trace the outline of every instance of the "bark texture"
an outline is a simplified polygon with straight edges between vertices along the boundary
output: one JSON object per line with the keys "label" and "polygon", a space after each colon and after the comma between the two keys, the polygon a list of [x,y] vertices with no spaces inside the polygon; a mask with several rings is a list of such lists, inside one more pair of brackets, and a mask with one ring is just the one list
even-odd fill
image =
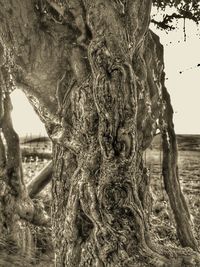
{"label": "bark texture", "polygon": [[[164,155],[163,170],[166,188],[177,224],[177,231],[182,245],[198,250],[192,231],[188,209],[180,188],[178,180],[176,144],[172,121],[172,111],[169,97],[164,86],[164,76],[163,49],[157,36],[149,30],[151,4],[149,0],[136,1],[98,0],[38,1],[24,0],[6,1],[0,0],[2,24],[0,28],[1,43],[3,52],[1,58],[2,65],[11,75],[14,85],[22,89],[46,126],[48,133],[54,144],[53,153],[52,220],[56,259],[56,266],[96,266],[100,267],[127,266],[166,266],[170,265],[183,266],[183,257],[178,259],[178,253],[174,252],[172,261],[172,254],[154,245],[148,231],[149,201],[149,175],[142,158],[143,152],[149,147],[157,129],[162,130]],[[198,263],[195,255],[192,261]]]}

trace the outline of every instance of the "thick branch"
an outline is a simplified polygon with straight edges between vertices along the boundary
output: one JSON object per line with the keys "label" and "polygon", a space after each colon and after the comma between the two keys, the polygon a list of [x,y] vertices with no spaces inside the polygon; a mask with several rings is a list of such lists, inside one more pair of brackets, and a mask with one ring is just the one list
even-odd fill
{"label": "thick branch", "polygon": [[7,94],[4,100],[4,111],[5,111],[3,119],[2,128],[3,133],[6,141],[7,147],[7,171],[9,183],[12,188],[17,194],[21,195],[23,194],[25,190],[25,186],[23,178],[22,165],[20,146],[19,142],[19,138],[13,127],[12,123],[11,114],[12,106],[10,98],[11,97]]}
{"label": "thick branch", "polygon": [[32,180],[27,186],[27,189],[30,197],[33,198],[39,193],[40,193],[47,184],[51,181],[52,175],[52,170],[53,164],[51,160]]}

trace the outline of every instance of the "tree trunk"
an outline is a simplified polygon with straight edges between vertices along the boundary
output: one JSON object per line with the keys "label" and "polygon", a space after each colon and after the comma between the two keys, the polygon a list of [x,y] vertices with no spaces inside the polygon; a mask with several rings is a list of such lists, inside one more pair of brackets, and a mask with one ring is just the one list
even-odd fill
{"label": "tree trunk", "polygon": [[[187,205],[186,201],[180,187],[178,168],[177,159],[178,155],[176,138],[174,130],[173,121],[172,123],[173,115],[173,111],[169,104],[168,106],[167,104],[164,116],[166,123],[162,128],[163,152],[163,170],[164,184],[167,194],[168,194],[171,207],[174,213],[175,219],[177,226],[177,233],[182,246],[186,247],[188,246],[194,249],[194,250],[198,250],[198,245],[194,237],[193,232],[191,226],[191,220],[189,211]],[[170,103],[170,97],[165,87],[163,87],[163,99],[167,102],[165,103]]]}
{"label": "tree trunk", "polygon": [[[0,91],[5,96],[1,98],[2,111],[0,124],[2,132],[0,136],[0,181],[1,185],[0,192],[0,212],[1,216],[0,223],[0,228],[1,238],[7,246],[6,249],[13,253],[19,252],[24,257],[20,258],[25,260],[26,264],[33,259],[35,252],[35,248],[31,231],[31,223],[39,225],[45,225],[49,222],[49,218],[40,203],[33,203],[30,197],[24,181],[20,149],[19,138],[12,125],[11,114],[12,107],[9,95],[5,90],[5,87],[1,86]],[[43,171],[45,175],[46,181],[49,174],[49,168],[52,169],[52,163],[49,163],[47,172]],[[31,196],[39,190],[32,186]],[[2,136],[3,136],[5,141],[3,141]],[[41,179],[40,180],[40,186],[41,184]],[[41,173],[39,177],[41,178]]]}
{"label": "tree trunk", "polygon": [[[147,0],[139,1],[78,0],[60,1],[49,0],[44,6],[44,1],[30,1],[9,0],[4,3],[0,0],[3,8],[0,12],[4,22],[0,32],[2,39],[4,64],[12,74],[14,84],[22,89],[45,125],[54,145],[53,149],[52,214],[53,234],[56,257],[56,266],[73,266],[77,267],[90,266],[106,267],[121,266],[166,266],[170,265],[183,266],[183,260],[170,260],[171,254],[154,245],[148,229],[148,219],[150,207],[149,178],[147,170],[142,158],[143,152],[149,147],[157,129],[161,128],[163,132],[163,148],[165,152],[165,138],[166,124],[173,128],[172,117],[168,117],[164,107],[172,108],[170,102],[166,97],[163,76],[163,49],[157,36],[148,29],[150,17],[151,1]],[[164,159],[165,181],[171,205],[174,212],[180,239],[183,245],[197,249],[195,240],[192,233],[187,207],[179,185],[175,186],[179,194],[172,194],[172,183],[178,179],[178,175],[168,170],[176,168],[177,163],[167,152]],[[176,153],[173,142],[174,135],[170,140],[171,154]],[[181,206],[183,213],[176,210]],[[179,254],[174,252],[174,259]],[[4,35],[7,30],[10,35]],[[182,219],[186,225],[181,224]],[[5,28],[8,23],[9,28]]]}
{"label": "tree trunk", "polygon": [[[34,251],[33,240],[30,228],[30,221],[32,220],[34,213],[34,208],[33,204],[29,198],[26,189],[23,178],[23,173],[22,168],[18,134],[17,135],[13,128],[10,114],[11,110],[11,103],[8,94],[4,92],[4,98],[1,99],[2,111],[0,124],[4,138],[5,138],[6,146],[2,139],[2,136],[0,136],[0,176],[1,187],[0,192],[0,214],[1,212],[0,228],[1,238],[7,245],[6,249],[8,249],[15,254],[19,249],[25,260],[30,259]],[[1,93],[3,89],[3,86],[1,86]]]}

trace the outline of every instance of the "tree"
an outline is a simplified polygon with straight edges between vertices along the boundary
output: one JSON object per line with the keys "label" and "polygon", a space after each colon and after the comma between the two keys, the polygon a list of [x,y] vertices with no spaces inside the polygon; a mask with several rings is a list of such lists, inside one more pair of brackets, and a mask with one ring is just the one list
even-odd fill
{"label": "tree", "polygon": [[157,10],[161,10],[165,11],[167,7],[173,8],[171,9],[174,11],[169,14],[165,13],[162,19],[158,21],[156,19],[152,18],[152,22],[156,24],[159,28],[167,30],[170,30],[175,29],[174,23],[174,19],[184,19],[184,21],[187,19],[191,20],[198,24],[200,20],[200,4],[198,0],[186,1],[188,0],[175,0],[177,1],[166,0],[162,1],[158,0],[153,0],[154,5],[159,9]]}
{"label": "tree", "polygon": [[[23,197],[20,192],[26,192],[22,178],[19,152],[13,153],[13,130],[9,120],[7,108],[9,100],[9,92],[16,87],[22,89],[45,125],[49,136],[53,142],[52,221],[57,266],[166,266],[170,265],[183,266],[185,258],[178,249],[165,251],[160,247],[153,243],[148,227],[149,191],[149,178],[142,157],[143,153],[149,146],[158,129],[161,131],[163,142],[163,173],[165,186],[176,221],[178,237],[182,246],[198,250],[192,229],[189,211],[180,187],[178,175],[176,139],[172,120],[173,112],[168,94],[164,84],[165,79],[163,57],[163,49],[158,37],[149,29],[151,1],[83,0],[49,0],[45,1],[21,0],[0,0],[1,8],[0,12],[1,24],[0,28],[1,58],[1,97],[2,131],[7,143],[7,157],[5,156],[3,143],[1,140],[1,163],[3,175],[7,179],[5,184],[14,190],[17,182],[17,188],[12,200],[19,200],[19,211],[14,210],[21,221],[34,222],[35,208],[27,195]],[[192,251],[191,261],[198,265],[198,254]],[[10,204],[8,200],[2,207],[4,213]],[[3,197],[4,203],[8,193]]]}

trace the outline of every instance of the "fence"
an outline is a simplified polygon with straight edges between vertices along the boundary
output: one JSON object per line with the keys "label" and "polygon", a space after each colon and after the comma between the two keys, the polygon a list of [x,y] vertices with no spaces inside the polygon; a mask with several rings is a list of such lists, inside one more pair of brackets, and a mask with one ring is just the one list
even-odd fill
{"label": "fence", "polygon": [[40,136],[42,135],[36,136],[28,135],[23,138],[20,139],[20,145],[22,154],[22,158],[23,162],[36,162],[42,161],[45,159],[49,159],[51,158],[52,150],[52,144],[49,138],[45,136]]}

